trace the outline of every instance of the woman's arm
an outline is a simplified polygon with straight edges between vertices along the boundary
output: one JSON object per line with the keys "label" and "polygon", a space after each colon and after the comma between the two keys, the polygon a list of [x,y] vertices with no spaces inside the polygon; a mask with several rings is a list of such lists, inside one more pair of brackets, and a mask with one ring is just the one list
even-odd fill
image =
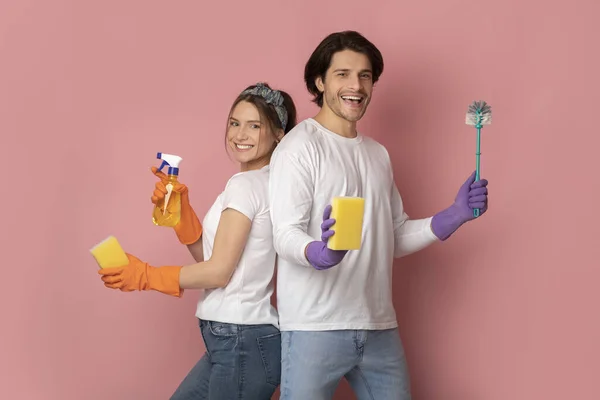
{"label": "woman's arm", "polygon": [[194,243],[189,245],[187,245],[187,247],[190,253],[196,262],[199,263],[204,261],[203,249],[202,236]]}
{"label": "woman's arm", "polygon": [[[227,208],[222,212],[215,238],[212,255],[209,260],[186,266],[181,269],[179,280],[179,284],[182,289],[205,289],[225,287],[228,283],[240,259],[246,244],[252,225],[251,220],[244,214],[231,208]],[[199,248],[202,256],[201,239],[187,247],[196,259],[195,249]]]}

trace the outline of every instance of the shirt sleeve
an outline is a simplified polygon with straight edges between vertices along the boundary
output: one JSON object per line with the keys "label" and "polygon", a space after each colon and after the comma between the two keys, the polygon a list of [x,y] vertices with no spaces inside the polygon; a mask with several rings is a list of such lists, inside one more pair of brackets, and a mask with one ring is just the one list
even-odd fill
{"label": "shirt sleeve", "polygon": [[305,253],[306,246],[315,239],[307,234],[307,227],[310,220],[313,201],[313,195],[314,185],[310,168],[294,154],[284,151],[276,150],[271,159],[270,169],[269,192],[270,213],[273,226],[273,235],[274,247],[279,256],[291,262],[308,267],[311,265],[306,258]]}
{"label": "shirt sleeve", "polygon": [[239,175],[231,178],[222,194],[221,211],[228,209],[233,209],[243,214],[252,221],[257,213],[259,212],[260,203],[252,186],[252,182],[244,176]]}
{"label": "shirt sleeve", "polygon": [[394,233],[394,240],[395,246],[394,257],[399,258],[424,249],[438,240],[431,229],[431,217],[422,219],[411,220],[404,210],[403,203],[396,184],[394,182],[392,191],[391,206],[392,210]]}

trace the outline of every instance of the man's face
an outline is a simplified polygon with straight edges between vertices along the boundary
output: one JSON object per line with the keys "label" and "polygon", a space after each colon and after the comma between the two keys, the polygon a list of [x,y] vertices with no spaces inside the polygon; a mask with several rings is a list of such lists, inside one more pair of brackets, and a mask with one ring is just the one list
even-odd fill
{"label": "man's face", "polygon": [[356,122],[361,119],[364,114],[371,99],[373,84],[371,63],[366,55],[349,50],[344,50],[333,55],[330,67],[326,73],[325,79],[317,78],[316,84],[318,89],[323,93],[323,107],[329,108],[335,115],[349,122]]}

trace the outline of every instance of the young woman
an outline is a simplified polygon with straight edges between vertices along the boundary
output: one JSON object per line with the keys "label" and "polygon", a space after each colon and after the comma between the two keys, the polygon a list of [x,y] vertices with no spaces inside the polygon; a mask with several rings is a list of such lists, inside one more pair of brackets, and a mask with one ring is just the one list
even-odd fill
{"label": "young woman", "polygon": [[[191,265],[153,267],[129,254],[129,265],[119,268],[103,269],[99,271],[106,286],[124,291],[153,290],[179,297],[185,289],[205,289],[203,298],[199,301],[196,313],[207,352],[192,369],[172,396],[172,400],[195,399],[270,399],[280,382],[281,366],[281,345],[277,313],[270,301],[273,290],[273,279],[276,255],[272,242],[272,227],[269,214],[268,191],[269,163],[272,152],[282,138],[296,123],[296,108],[288,93],[271,89],[268,85],[260,83],[244,90],[233,103],[229,114],[226,135],[227,146],[240,166],[240,172],[231,177],[201,223],[190,205],[187,186],[181,183],[173,189],[182,195],[181,221],[174,229],[180,242],[187,245],[197,263]],[[159,178],[152,199],[154,204],[166,194],[166,175],[153,167],[152,171]]]}

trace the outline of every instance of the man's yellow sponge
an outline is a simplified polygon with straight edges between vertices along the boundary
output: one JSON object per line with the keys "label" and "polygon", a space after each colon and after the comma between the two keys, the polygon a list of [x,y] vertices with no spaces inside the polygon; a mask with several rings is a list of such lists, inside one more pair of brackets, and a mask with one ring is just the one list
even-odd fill
{"label": "man's yellow sponge", "polygon": [[110,236],[89,250],[90,252],[100,267],[101,268],[123,267],[129,264],[129,260],[117,239],[114,236]]}
{"label": "man's yellow sponge", "polygon": [[332,201],[332,207],[331,218],[335,219],[335,223],[331,229],[335,231],[334,235],[330,237],[327,244],[329,249],[336,250],[355,250],[360,249],[361,245],[364,209],[364,198],[354,197],[335,197]]}

